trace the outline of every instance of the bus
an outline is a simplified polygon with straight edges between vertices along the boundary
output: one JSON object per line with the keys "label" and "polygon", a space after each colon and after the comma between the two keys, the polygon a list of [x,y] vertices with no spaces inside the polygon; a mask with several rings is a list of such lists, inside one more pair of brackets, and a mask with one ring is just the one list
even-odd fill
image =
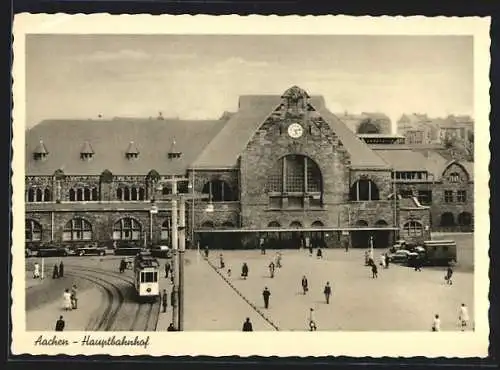
{"label": "bus", "polygon": [[442,265],[457,264],[457,246],[455,240],[427,240],[429,241],[424,241],[423,245],[425,249],[427,263],[431,265]]}

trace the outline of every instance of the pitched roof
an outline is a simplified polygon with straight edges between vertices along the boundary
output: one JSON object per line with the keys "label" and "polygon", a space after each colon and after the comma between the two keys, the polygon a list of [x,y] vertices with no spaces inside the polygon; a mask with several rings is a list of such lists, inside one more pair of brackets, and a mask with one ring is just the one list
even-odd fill
{"label": "pitched roof", "polygon": [[314,101],[310,104],[319,112],[322,117],[330,126],[333,132],[336,134],[351,157],[351,167],[370,168],[389,168],[388,164],[372,150],[370,148],[364,141],[360,139],[341,120],[324,106],[314,106]]}
{"label": "pitched roof", "polygon": [[424,155],[420,153],[407,149],[374,149],[377,154],[381,157],[396,171],[427,171],[426,164],[425,166],[426,159]]}
{"label": "pitched roof", "polygon": [[44,144],[43,140],[40,139],[39,143],[33,151],[34,154],[48,154],[48,152]]}
{"label": "pitched roof", "polygon": [[[51,151],[51,155],[44,161],[33,160],[32,155],[27,155],[25,165],[27,175],[51,175],[58,169],[62,169],[66,174],[83,175],[99,175],[103,170],[108,169],[114,174],[125,175],[146,175],[152,168],[162,175],[183,174],[189,165],[216,134],[227,122],[222,120],[200,121],[133,119],[115,119],[110,121],[102,120],[50,120],[44,121],[28,130],[26,134],[26,153],[31,154],[37,146],[41,137]],[[137,160],[131,161],[126,159],[125,152],[132,139],[141,148],[141,152]],[[95,154],[91,161],[82,161],[80,157],[80,151],[87,140]],[[176,147],[183,153],[180,158],[168,159],[168,153],[174,136],[177,143]]]}

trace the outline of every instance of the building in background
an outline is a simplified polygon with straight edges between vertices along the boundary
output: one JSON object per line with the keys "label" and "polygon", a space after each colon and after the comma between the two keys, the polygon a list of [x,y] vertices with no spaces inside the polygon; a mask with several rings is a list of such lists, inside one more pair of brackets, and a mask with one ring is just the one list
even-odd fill
{"label": "building in background", "polygon": [[[322,242],[331,247],[349,244],[366,249],[372,236],[375,247],[385,247],[395,239],[422,240],[429,238],[431,227],[442,223],[442,206],[434,206],[434,202],[444,203],[454,219],[444,216],[447,225],[466,224],[472,227],[472,169],[459,162],[438,163],[433,166],[422,160],[426,156],[401,144],[400,137],[386,132],[385,124],[375,125],[380,132],[367,132],[358,124],[359,137],[338,117],[328,110],[322,96],[311,96],[295,85],[280,95],[247,95],[239,97],[239,111],[223,114],[219,120],[189,121],[159,117],[146,119],[50,120],[42,122],[26,132],[26,242],[31,243],[56,242],[70,244],[96,242],[109,245],[119,242],[144,245],[169,242],[171,225],[170,186],[158,187],[164,178],[180,177],[179,191],[188,199],[186,222],[190,244],[200,244],[218,248],[255,248],[263,237],[271,247],[296,248],[310,242]],[[469,212],[469,220],[463,213]]]}

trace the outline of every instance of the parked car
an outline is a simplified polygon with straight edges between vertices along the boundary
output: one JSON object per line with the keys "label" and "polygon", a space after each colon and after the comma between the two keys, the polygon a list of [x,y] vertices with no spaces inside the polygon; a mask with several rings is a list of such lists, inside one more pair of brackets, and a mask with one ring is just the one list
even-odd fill
{"label": "parked car", "polygon": [[394,245],[389,248],[389,252],[394,253],[398,251],[398,250],[405,249],[407,245],[405,240],[398,240]]}
{"label": "parked car", "polygon": [[91,255],[104,256],[106,255],[106,250],[104,247],[100,247],[96,245],[87,245],[89,246],[79,247],[75,249],[75,254],[79,256]]}
{"label": "parked car", "polygon": [[121,246],[116,248],[115,247],[114,254],[117,255],[128,255],[126,256],[136,255],[140,253],[143,249],[143,248],[131,246],[129,247],[125,246]]}
{"label": "parked car", "polygon": [[172,249],[167,246],[163,245],[158,245],[151,247],[151,255],[158,258],[168,258],[166,259],[172,258]]}
{"label": "parked car", "polygon": [[33,252],[34,255],[38,257],[57,257],[70,256],[75,254],[75,252],[69,248],[67,247],[63,247],[51,245],[47,246],[43,246]]}
{"label": "parked car", "polygon": [[388,254],[388,256],[389,262],[396,263],[404,263],[408,262],[409,259],[413,257],[417,257],[419,254],[415,252],[411,252],[408,250],[404,249],[400,249],[393,253]]}

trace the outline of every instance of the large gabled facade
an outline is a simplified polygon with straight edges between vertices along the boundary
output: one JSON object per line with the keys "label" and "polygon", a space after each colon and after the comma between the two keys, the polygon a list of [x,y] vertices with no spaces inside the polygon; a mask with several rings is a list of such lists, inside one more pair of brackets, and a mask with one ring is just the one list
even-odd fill
{"label": "large gabled facade", "polygon": [[[430,209],[411,198],[393,197],[397,192],[393,166],[356,135],[336,116],[327,109],[321,96],[312,96],[295,85],[280,95],[240,97],[238,111],[215,121],[201,121],[191,122],[172,120],[53,121],[43,122],[26,132],[26,238],[28,242],[51,241],[66,243],[97,241],[110,244],[121,240],[141,244],[168,242],[170,237],[171,215],[168,186],[159,188],[162,179],[177,177],[188,179],[178,189],[188,198],[186,223],[191,244],[198,242],[215,247],[255,247],[262,237],[275,246],[294,247],[322,240],[328,246],[343,246],[348,243],[355,247],[368,247],[371,236],[376,246],[385,247],[396,237],[417,240],[427,239],[430,235]],[[153,201],[160,212],[151,213]],[[206,199],[190,199],[205,193]]]}

